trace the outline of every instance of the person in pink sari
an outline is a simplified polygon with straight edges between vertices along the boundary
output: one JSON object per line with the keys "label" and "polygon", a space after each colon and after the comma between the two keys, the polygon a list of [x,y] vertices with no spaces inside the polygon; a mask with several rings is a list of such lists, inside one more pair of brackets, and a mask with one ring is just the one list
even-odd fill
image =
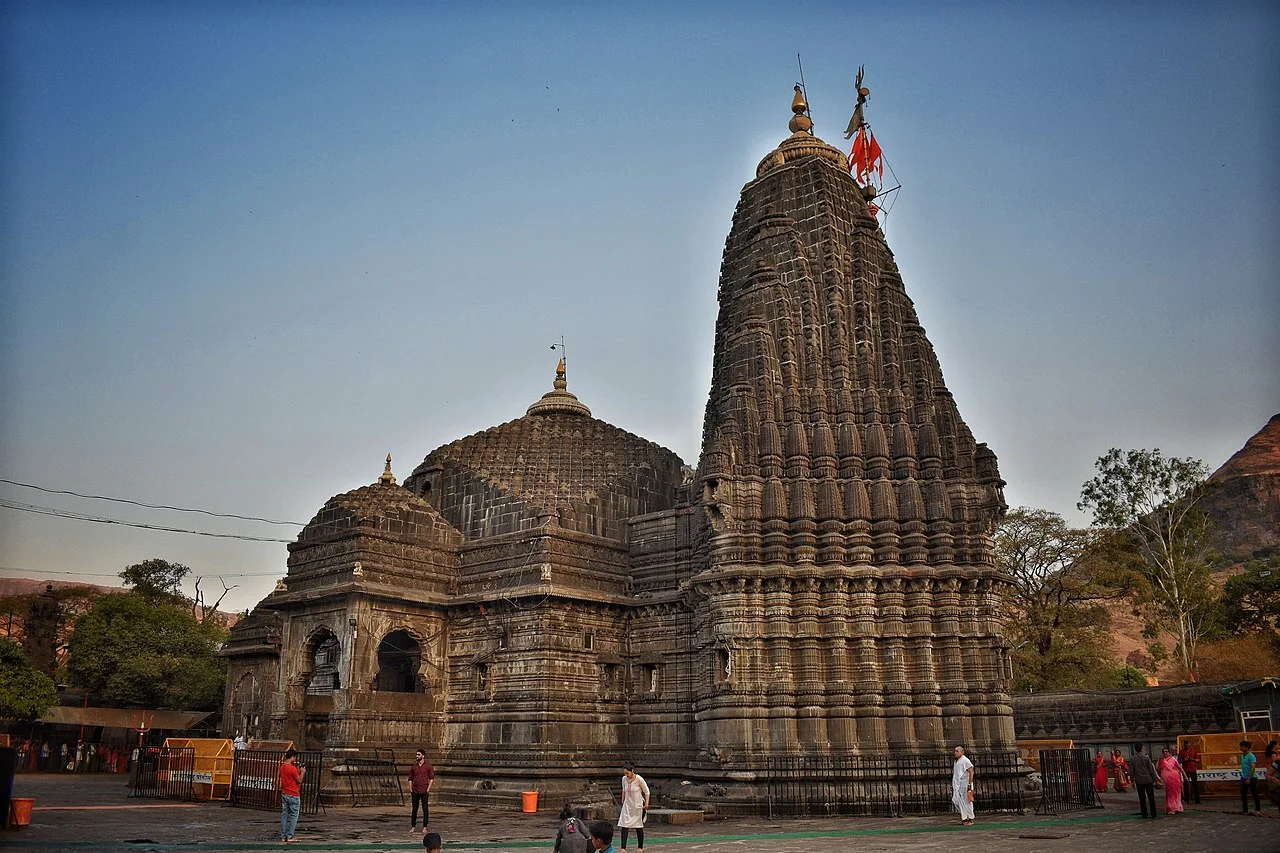
{"label": "person in pink sari", "polygon": [[1094,761],[1095,770],[1094,779],[1094,788],[1096,792],[1101,793],[1106,791],[1108,779],[1108,770],[1107,763],[1101,750],[1099,750]]}
{"label": "person in pink sari", "polygon": [[1186,774],[1178,760],[1172,754],[1169,748],[1165,748],[1156,766],[1165,790],[1166,815],[1183,814],[1182,792]]}

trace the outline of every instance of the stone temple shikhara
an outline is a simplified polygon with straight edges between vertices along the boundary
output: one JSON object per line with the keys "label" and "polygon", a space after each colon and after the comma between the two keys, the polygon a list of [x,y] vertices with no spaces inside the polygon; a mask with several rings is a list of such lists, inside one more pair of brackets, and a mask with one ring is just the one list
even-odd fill
{"label": "stone temple shikhara", "polygon": [[814,136],[798,94],[788,137],[764,158],[741,194],[724,251],[711,388],[696,472],[674,453],[598,419],[568,390],[562,362],[550,391],[517,419],[438,447],[398,486],[390,465],[375,482],[329,499],[289,548],[288,575],[231,634],[225,721],[226,732],[289,738],[306,748],[391,747],[404,759],[423,746],[441,769],[444,794],[461,799],[538,787],[555,802],[594,779],[614,784],[622,758],[636,759],[648,778],[749,785],[754,770],[775,756],[912,752],[1013,749],[1008,653],[999,627],[1002,578],[995,568],[989,535],[1004,506],[996,456],[970,434],[953,400],[865,193],[851,175],[845,154]]}

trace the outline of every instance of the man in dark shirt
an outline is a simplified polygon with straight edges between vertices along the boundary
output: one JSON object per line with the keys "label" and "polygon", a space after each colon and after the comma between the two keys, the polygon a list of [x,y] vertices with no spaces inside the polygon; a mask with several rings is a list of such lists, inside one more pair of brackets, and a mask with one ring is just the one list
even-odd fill
{"label": "man in dark shirt", "polygon": [[[1154,787],[1159,776],[1155,766],[1149,756],[1145,754],[1143,744],[1136,742],[1130,768],[1132,778],[1137,789],[1142,818],[1150,817],[1154,820],[1158,815],[1155,804]],[[1150,815],[1148,815],[1148,803],[1150,808]]]}
{"label": "man in dark shirt", "polygon": [[410,768],[409,779],[412,802],[411,813],[411,833],[416,833],[417,818],[419,806],[421,806],[423,817],[422,832],[426,833],[429,820],[428,794],[434,782],[435,771],[432,764],[427,761],[424,749],[416,751],[415,762]]}

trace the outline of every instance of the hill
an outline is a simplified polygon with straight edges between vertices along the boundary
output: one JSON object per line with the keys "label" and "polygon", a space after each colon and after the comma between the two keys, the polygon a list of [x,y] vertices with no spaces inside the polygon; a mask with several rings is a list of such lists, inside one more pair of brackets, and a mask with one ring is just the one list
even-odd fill
{"label": "hill", "polygon": [[1219,528],[1219,547],[1229,562],[1238,562],[1280,551],[1280,414],[1277,414],[1236,453],[1209,478],[1213,488],[1201,504]]}

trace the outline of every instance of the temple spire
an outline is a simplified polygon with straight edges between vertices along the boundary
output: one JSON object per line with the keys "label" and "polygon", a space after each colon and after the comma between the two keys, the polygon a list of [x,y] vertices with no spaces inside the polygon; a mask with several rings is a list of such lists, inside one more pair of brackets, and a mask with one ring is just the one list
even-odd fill
{"label": "temple spire", "polygon": [[391,485],[396,485],[397,481],[392,472],[392,455],[388,452],[386,459],[384,471],[379,478],[379,482],[385,483]]}

